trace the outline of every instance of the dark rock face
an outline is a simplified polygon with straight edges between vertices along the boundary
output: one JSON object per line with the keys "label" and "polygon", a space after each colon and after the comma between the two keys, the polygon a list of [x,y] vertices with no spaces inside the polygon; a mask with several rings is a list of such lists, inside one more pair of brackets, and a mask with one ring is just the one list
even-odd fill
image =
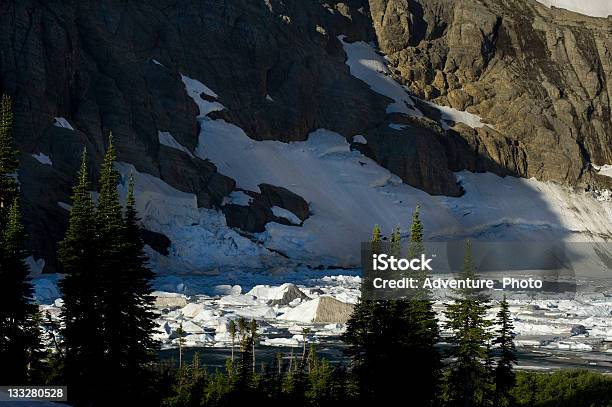
{"label": "dark rock face", "polygon": [[288,210],[298,217],[302,222],[308,218],[310,214],[309,205],[302,197],[282,187],[266,184],[259,184],[260,193],[249,191],[243,191],[253,199],[248,206],[232,204],[225,205],[221,208],[226,218],[228,226],[238,228],[244,231],[254,233],[259,233],[265,231],[265,225],[269,222],[275,222],[287,225],[293,225],[290,221],[282,217],[275,216],[271,207],[276,206]]}
{"label": "dark rock face", "polygon": [[145,244],[149,245],[152,249],[163,255],[167,256],[169,254],[169,250],[171,243],[172,243],[168,237],[163,234],[151,231],[145,229],[141,229],[141,237]]}
{"label": "dark rock face", "polygon": [[308,203],[301,197],[285,188],[267,184],[260,184],[259,187],[261,191],[261,198],[269,207],[276,206],[286,209],[293,213],[302,221],[306,220],[309,216],[310,212]]}
{"label": "dark rock face", "polygon": [[[494,126],[475,129],[457,125],[452,143],[447,145],[451,167],[491,171],[547,180],[554,180],[565,184],[582,186],[611,187],[611,180],[595,173],[589,163],[599,165],[612,162],[612,128],[610,96],[612,92],[612,35],[611,19],[593,18],[558,9],[549,9],[533,0],[474,0],[458,1],[436,0],[369,0],[370,8],[380,47],[389,57],[398,77],[417,95],[457,109],[477,113]],[[465,155],[461,144],[473,151]]]}
{"label": "dark rock face", "polygon": [[[218,174],[214,165],[159,144],[157,131],[166,131],[192,152],[198,141],[197,107],[187,95],[180,73],[195,78],[216,91],[225,107],[224,117],[242,127],[254,139],[303,140],[314,129],[325,127],[349,136],[383,121],[386,100],[350,75],[344,61],[344,54],[336,36],[342,33],[351,38],[374,40],[366,2],[358,0],[335,3],[232,0],[132,2],[62,1],[40,2],[32,0],[4,1],[0,6],[0,91],[13,95],[15,112],[15,139],[23,154],[20,175],[24,197],[24,208],[35,256],[51,260],[66,224],[67,211],[58,206],[58,202],[70,203],[69,195],[83,147],[87,146],[94,172],[100,162],[108,133],[112,130],[120,161],[133,163],[138,170],[160,178],[179,190],[196,194],[201,207],[217,207],[234,186],[233,180]],[[51,157],[54,167],[44,166],[28,155],[43,152]],[[66,117],[75,131],[53,126],[54,117]],[[57,266],[48,261],[49,269]]]}

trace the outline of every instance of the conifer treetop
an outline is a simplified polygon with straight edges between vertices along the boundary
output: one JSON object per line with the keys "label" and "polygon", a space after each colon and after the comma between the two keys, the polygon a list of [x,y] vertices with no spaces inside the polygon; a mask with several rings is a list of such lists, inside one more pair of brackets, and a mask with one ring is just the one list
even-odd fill
{"label": "conifer treetop", "polygon": [[382,240],[381,232],[380,228],[378,224],[375,224],[373,229],[372,238],[371,242],[381,242]]}
{"label": "conifer treetop", "polygon": [[25,242],[25,230],[22,224],[20,208],[18,198],[14,198],[13,202],[10,207],[8,213],[6,227],[3,234],[3,244],[5,253],[18,258],[23,258],[24,256],[23,246]]}

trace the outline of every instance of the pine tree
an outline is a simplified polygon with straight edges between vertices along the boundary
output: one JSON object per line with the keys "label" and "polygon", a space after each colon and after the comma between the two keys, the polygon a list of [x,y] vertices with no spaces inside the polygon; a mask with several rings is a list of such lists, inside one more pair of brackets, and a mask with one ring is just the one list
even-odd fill
{"label": "pine tree", "polygon": [[33,289],[28,275],[29,270],[25,262],[26,252],[24,248],[25,242],[25,231],[21,221],[21,216],[17,196],[8,210],[6,218],[0,225],[0,283],[1,292],[0,297],[0,367],[0,383],[7,384],[25,384],[33,378],[33,367],[38,364],[41,357],[41,351],[38,308],[32,301]]}
{"label": "pine tree", "polygon": [[252,373],[255,374],[256,370],[256,362],[255,347],[257,335],[257,323],[255,319],[252,319],[251,322],[250,326],[250,330],[252,350]]}
{"label": "pine tree", "polygon": [[[96,209],[90,196],[86,154],[84,152],[78,183],[73,192],[73,203],[68,230],[65,238],[60,244],[60,259],[67,276],[61,283],[65,303],[63,313],[66,362],[65,374],[67,383],[73,384],[78,390],[70,393],[78,403],[93,400],[102,401],[113,394],[110,390],[122,392],[124,399],[141,396],[149,384],[148,365],[154,358],[157,346],[151,337],[154,321],[150,283],[153,276],[152,272],[147,268],[135,205],[133,180],[130,179],[125,217],[119,199],[118,189],[119,173],[114,169],[115,153],[111,137],[100,173],[100,195]],[[88,389],[87,394],[79,394],[79,389]]]}
{"label": "pine tree", "polygon": [[393,231],[390,238],[390,255],[391,255],[397,258],[401,255],[401,230],[399,225],[397,225]]}
{"label": "pine tree", "polygon": [[13,144],[12,130],[13,116],[11,98],[4,94],[0,103],[0,366],[7,366],[0,371],[0,384],[24,384],[33,378],[33,367],[38,365],[41,352],[38,308],[32,301],[33,289],[28,275],[29,270],[24,260],[29,255],[25,249],[25,230],[22,224],[19,202],[19,188],[17,180],[18,160],[18,153]]}
{"label": "pine tree", "polygon": [[373,232],[371,242],[373,243],[377,243],[382,241],[382,237],[380,228],[378,224],[376,224],[373,229]]}
{"label": "pine tree", "polygon": [[[347,323],[347,328],[342,337],[343,341],[349,345],[347,353],[351,358],[353,370],[357,378],[357,381],[360,388],[360,395],[364,401],[375,398],[375,393],[372,389],[374,383],[370,383],[370,378],[376,375],[379,372],[374,372],[373,365],[375,361],[376,339],[380,333],[375,330],[375,315],[381,313],[377,310],[382,307],[381,301],[365,298],[363,294],[365,290],[362,287],[362,296],[359,301],[355,306],[351,315]],[[379,226],[375,225],[373,229],[371,241],[370,240],[371,252],[374,254],[380,253],[382,238],[381,232]],[[366,284],[364,277],[362,284]]]}
{"label": "pine tree", "polygon": [[[360,399],[366,401],[384,401],[392,402],[393,388],[399,388],[408,384],[420,390],[411,394],[411,399],[415,405],[424,406],[434,405],[437,401],[441,367],[440,356],[435,346],[438,340],[438,327],[431,300],[426,292],[416,297],[409,297],[385,300],[374,300],[363,298],[356,306],[347,324],[347,329],[343,339],[350,345],[349,351],[359,387]],[[423,226],[419,217],[419,207],[414,212],[408,251],[410,256],[417,257],[424,253],[423,238]],[[401,254],[401,235],[399,226],[394,229],[390,239],[390,252],[394,255]],[[382,238],[379,227],[375,226],[372,236],[372,253],[379,253],[382,246]],[[409,276],[421,278],[420,274]]]}
{"label": "pine tree", "polygon": [[[411,362],[407,370],[408,381],[419,390],[415,400],[418,405],[426,406],[435,404],[439,396],[439,388],[441,372],[441,358],[436,346],[439,336],[438,324],[429,292],[420,288],[417,292],[411,293],[411,298],[398,301],[400,307],[403,311],[404,325],[406,332],[406,351]],[[413,213],[408,251],[408,258],[415,258],[425,254],[425,248],[423,243],[424,229],[420,217],[420,208],[418,205]],[[421,282],[427,277],[426,272],[416,272],[413,276]]]}
{"label": "pine tree", "polygon": [[408,258],[414,258],[420,255],[425,252],[423,242],[424,233],[424,229],[422,223],[420,219],[420,207],[418,204],[412,216],[412,218],[409,247],[408,248]]}
{"label": "pine tree", "polygon": [[234,321],[235,320],[230,320],[229,325],[229,330],[231,341],[231,359],[232,365],[234,362],[234,358],[235,360],[234,353],[235,344],[236,332],[236,325]]}
{"label": "pine tree", "polygon": [[125,344],[132,332],[126,323],[128,318],[126,308],[130,303],[128,298],[131,294],[126,267],[128,246],[121,204],[117,187],[119,180],[119,173],[114,167],[116,155],[110,134],[107,148],[100,171],[98,203],[95,212],[95,223],[97,243],[97,266],[99,277],[97,289],[100,311],[102,318],[102,327],[103,346],[105,358],[98,367],[103,379],[98,383],[103,389],[98,396],[105,397],[112,390],[116,391],[120,389],[124,395],[128,393],[127,385],[134,377],[127,376]]}
{"label": "pine tree", "polygon": [[516,381],[513,366],[517,363],[516,350],[513,340],[514,332],[514,328],[508,302],[504,295],[504,299],[500,303],[500,309],[496,317],[496,322],[498,327],[497,336],[494,342],[499,346],[501,355],[499,360],[495,369],[495,406],[511,406],[515,404],[514,399],[511,393],[511,389],[515,387]]}
{"label": "pine tree", "polygon": [[179,369],[183,369],[183,347],[185,343],[185,339],[184,338],[186,333],[184,332],[182,321],[179,326],[176,330],[175,332],[178,338],[177,339],[178,344],[179,348]]}
{"label": "pine tree", "polygon": [[13,145],[12,130],[13,117],[12,108],[12,102],[9,96],[3,95],[0,104],[0,218],[5,220],[10,206],[18,194],[18,185],[16,177],[18,166],[17,152]]}
{"label": "pine tree", "polygon": [[119,299],[124,312],[119,316],[121,329],[124,335],[121,339],[121,367],[124,371],[125,376],[139,379],[130,381],[132,386],[129,390],[134,394],[140,394],[147,385],[148,377],[147,373],[149,364],[154,360],[158,345],[151,336],[155,323],[151,282],[154,276],[153,272],[147,267],[147,258],[144,252],[144,244],[141,236],[134,192],[134,180],[130,175],[124,221],[125,244],[123,245],[122,262],[122,273],[118,277],[118,283],[121,287],[120,292],[124,295]]}
{"label": "pine tree", "polygon": [[100,281],[98,266],[96,225],[95,220],[94,204],[91,198],[87,157],[87,153],[85,149],[72,196],[72,207],[70,212],[68,228],[64,238],[59,244],[59,256],[65,275],[59,284],[64,302],[61,315],[64,326],[62,330],[63,345],[65,349],[64,372],[65,383],[71,388],[70,397],[78,403],[99,390],[100,369],[105,359],[102,312],[100,305],[99,285]]}
{"label": "pine tree", "polygon": [[130,176],[126,209],[124,217],[119,197],[118,186],[120,176],[114,165],[116,154],[111,134],[101,168],[99,183],[100,193],[96,213],[96,223],[98,242],[101,304],[103,317],[103,332],[105,340],[105,363],[101,368],[109,378],[109,382],[104,384],[116,390],[118,385],[126,397],[136,397],[144,391],[148,384],[147,366],[153,360],[157,346],[150,334],[155,325],[152,308],[151,285],[153,274],[148,268],[136,212],[133,180]]}
{"label": "pine tree", "polygon": [[[489,307],[489,298],[476,289],[463,289],[458,291],[452,303],[448,305],[445,313],[448,320],[447,326],[453,333],[452,341],[454,346],[450,355],[456,359],[450,366],[447,387],[447,395],[450,405],[464,406],[468,407],[489,405],[489,380],[493,373],[486,366],[489,356],[489,343],[491,336],[489,329],[491,323],[485,318]],[[462,279],[475,278],[470,242],[467,242],[462,273]]]}

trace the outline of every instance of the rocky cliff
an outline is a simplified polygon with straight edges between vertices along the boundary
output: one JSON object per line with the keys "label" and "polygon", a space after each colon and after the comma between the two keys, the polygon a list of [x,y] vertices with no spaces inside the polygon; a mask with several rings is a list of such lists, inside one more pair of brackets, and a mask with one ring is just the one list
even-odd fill
{"label": "rocky cliff", "polygon": [[[455,128],[475,150],[512,174],[585,187],[610,186],[610,178],[599,175],[591,164],[602,165],[612,161],[612,129],[610,97],[612,93],[612,19],[596,18],[559,9],[550,9],[532,0],[370,0],[371,15],[381,50],[386,53],[397,77],[415,94],[438,103],[478,114],[492,126],[479,129]],[[454,165],[470,167],[470,157],[455,157]],[[490,169],[472,162],[479,169]]]}
{"label": "rocky cliff", "polygon": [[[46,259],[49,272],[58,268],[54,260],[55,242],[60,239],[66,224],[70,190],[83,147],[87,147],[94,172],[101,159],[109,131],[113,133],[120,161],[132,164],[137,171],[160,179],[177,190],[196,195],[199,208],[221,208],[229,225],[249,234],[263,231],[267,222],[291,223],[273,211],[275,207],[293,212],[302,223],[311,215],[307,202],[284,186],[261,183],[258,192],[248,191],[249,205],[227,204],[227,197],[238,190],[235,180],[219,172],[213,163],[192,153],[198,145],[201,110],[186,91],[186,80],[196,78],[210,88],[196,97],[225,108],[207,112],[207,117],[237,125],[253,140],[303,141],[316,129],[324,128],[350,139],[363,134],[368,144],[350,144],[412,186],[434,195],[461,196],[454,172],[467,169],[551,180],[578,187],[610,187],[610,178],[599,176],[592,166],[612,162],[610,113],[612,28],[611,20],[592,18],[560,10],[551,10],[531,0],[391,0],[301,1],[262,0],[58,1],[0,1],[0,91],[14,96],[16,141],[22,153],[19,175],[23,193],[25,215],[35,257]],[[390,100],[351,74],[341,39],[377,43],[394,69],[393,76],[420,98],[480,115],[490,125],[473,128],[460,123],[441,127],[438,110],[419,100],[421,115],[411,116],[387,111]],[[149,245],[164,253],[169,242],[162,236],[148,233]]]}

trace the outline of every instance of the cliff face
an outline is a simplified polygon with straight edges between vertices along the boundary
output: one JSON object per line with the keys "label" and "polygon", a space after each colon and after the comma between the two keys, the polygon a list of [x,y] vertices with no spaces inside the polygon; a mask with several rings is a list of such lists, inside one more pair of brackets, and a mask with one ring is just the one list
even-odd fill
{"label": "cliff face", "polygon": [[[612,20],[586,16],[559,9],[550,9],[532,0],[426,0],[370,0],[371,15],[381,49],[386,53],[399,78],[416,94],[440,104],[480,114],[494,129],[456,129],[482,156],[487,157],[512,174],[585,187],[610,186],[610,179],[598,174],[590,164],[600,165],[612,162],[612,129],[610,97],[612,93]],[[456,157],[455,166],[468,166],[465,157]]]}
{"label": "cliff face", "polygon": [[[87,147],[94,172],[101,159],[108,134],[112,130],[120,161],[133,164],[136,170],[157,177],[178,190],[194,194],[200,208],[219,208],[236,186],[234,180],[218,172],[215,165],[192,154],[199,138],[198,107],[186,91],[185,78],[197,78],[219,97],[203,94],[198,97],[226,107],[207,116],[236,124],[255,140],[301,141],[318,128],[330,129],[349,139],[363,134],[369,144],[354,146],[411,185],[435,195],[461,195],[453,172],[465,169],[531,177],[581,186],[610,186],[610,179],[597,175],[590,165],[612,163],[610,109],[612,45],[610,21],[549,9],[531,0],[422,0],[396,0],[296,1],[264,0],[56,1],[21,0],[0,2],[0,90],[14,97],[16,145],[23,151],[19,176],[23,192],[25,216],[35,256],[47,259],[48,270],[55,270],[55,242],[62,236],[67,220],[66,206],[83,147]],[[395,76],[419,97],[478,114],[492,125],[473,129],[460,123],[447,130],[439,125],[435,111],[429,112],[425,104],[419,105],[425,117],[408,117],[386,112],[390,101],[350,73],[340,35],[351,41],[377,42],[395,69]],[[308,203],[288,190],[271,185],[251,194],[253,205],[223,209],[229,225],[251,232],[260,232],[268,221],[279,221],[270,208],[278,205],[308,218]],[[162,142],[160,134],[170,134],[183,151]],[[163,237],[152,235],[150,245],[164,251]],[[50,157],[50,164],[32,157],[40,153]],[[388,127],[390,123],[401,123],[401,129]]]}
{"label": "cliff face", "polygon": [[[15,140],[23,153],[20,175],[25,204],[25,216],[37,255],[52,258],[53,245],[65,228],[67,213],[57,202],[69,202],[69,194],[83,147],[87,147],[93,161],[92,170],[100,163],[108,134],[112,131],[120,160],[134,164],[136,169],[160,178],[179,190],[196,194],[201,207],[216,207],[233,188],[233,180],[218,174],[213,164],[160,144],[158,132],[166,132],[192,152],[198,141],[197,107],[185,91],[181,75],[197,78],[214,90],[227,109],[218,115],[243,127],[253,139],[302,140],[315,128],[326,127],[351,136],[384,120],[385,99],[371,92],[366,85],[350,76],[344,62],[344,53],[336,38],[340,33],[367,40],[374,39],[366,7],[347,4],[323,6],[315,2],[247,1],[138,1],[134,2],[60,1],[45,2],[19,0],[0,3],[0,74],[2,91],[14,96]],[[30,156],[41,152],[51,157],[52,165],[44,165]],[[54,125],[56,117],[66,118],[73,130]]]}

